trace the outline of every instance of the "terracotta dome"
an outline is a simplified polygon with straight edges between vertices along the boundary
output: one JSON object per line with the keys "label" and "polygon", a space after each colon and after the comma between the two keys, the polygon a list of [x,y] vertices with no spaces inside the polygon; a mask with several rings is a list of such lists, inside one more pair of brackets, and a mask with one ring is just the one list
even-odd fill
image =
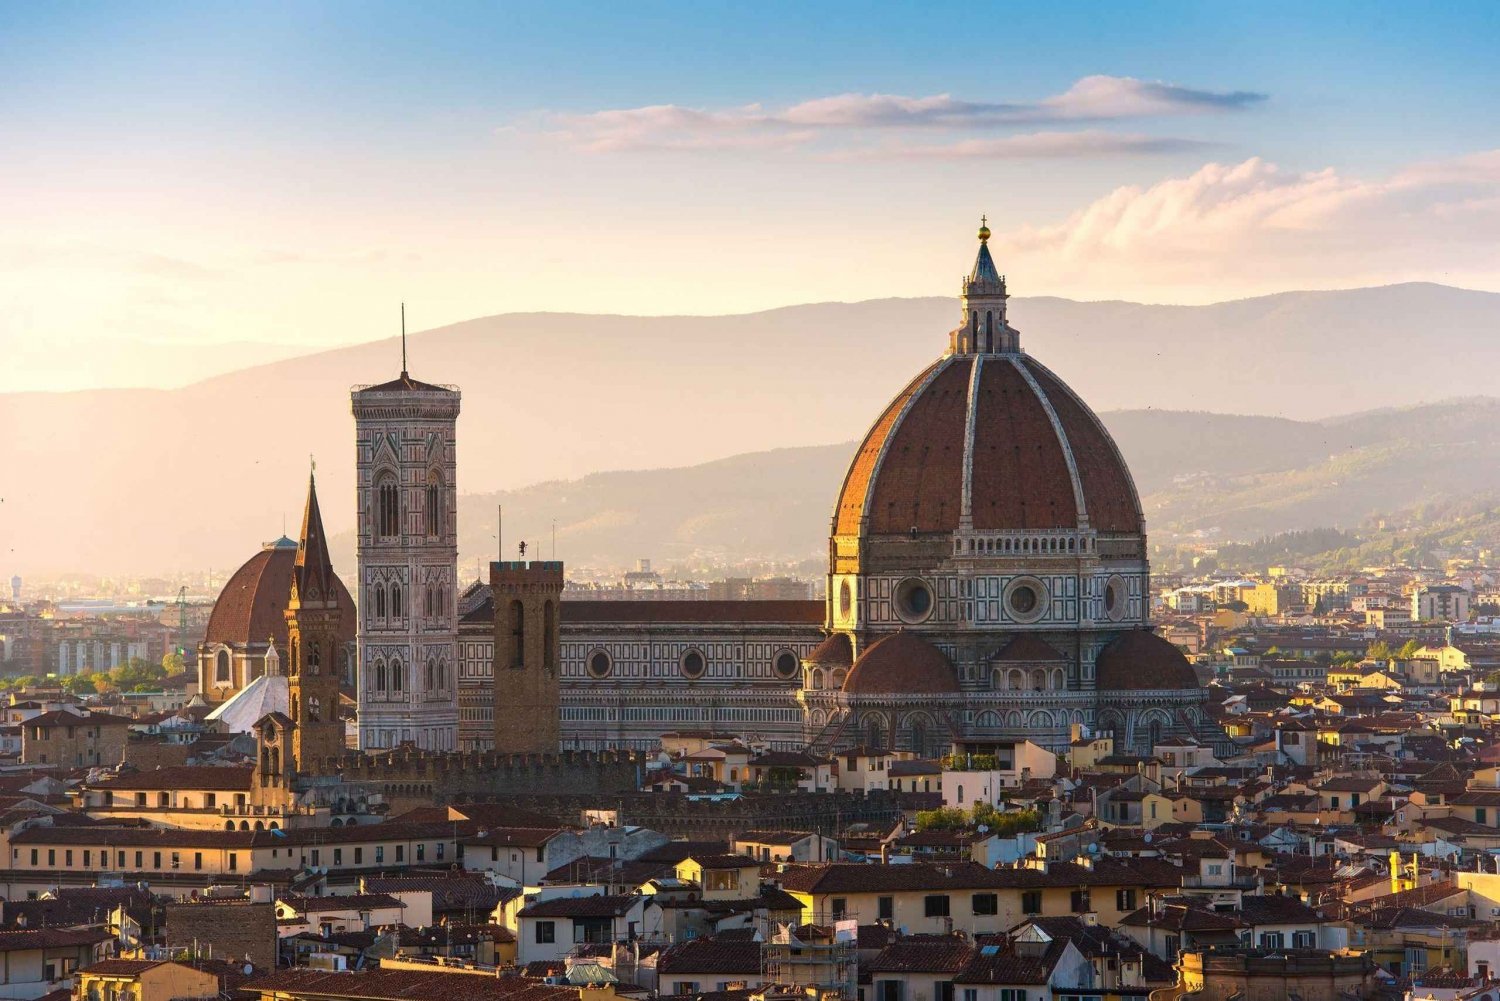
{"label": "terracotta dome", "polygon": [[1096,689],[1118,691],[1195,689],[1199,687],[1197,676],[1181,651],[1172,644],[1149,630],[1132,630],[1121,635],[1102,650],[1096,660]]}
{"label": "terracotta dome", "polygon": [[1014,352],[995,354],[949,354],[926,369],[899,394],[873,424],[850,466],[834,513],[835,535],[932,533],[957,530],[968,497],[975,531],[1004,531],[1090,528],[1104,535],[1144,535],[1139,499],[1125,462],[1099,419],[1059,378],[1028,355]]}
{"label": "terracotta dome", "polygon": [[825,667],[848,667],[853,663],[852,646],[849,636],[843,633],[833,633],[803,659],[807,664]]}
{"label": "terracotta dome", "polygon": [[[280,648],[288,642],[288,630],[284,615],[290,598],[292,575],[297,553],[297,542],[283,537],[264,546],[232,575],[216,601],[205,632],[205,643],[241,646],[250,643],[264,644],[272,638]],[[354,602],[343,582],[335,578],[340,603],[345,610],[342,618],[340,639],[353,643],[357,636],[357,620]]]}
{"label": "terracotta dome", "polygon": [[947,656],[915,633],[903,630],[886,637],[873,644],[856,660],[843,685],[844,693],[867,695],[892,694],[957,694],[960,690],[955,670]]}

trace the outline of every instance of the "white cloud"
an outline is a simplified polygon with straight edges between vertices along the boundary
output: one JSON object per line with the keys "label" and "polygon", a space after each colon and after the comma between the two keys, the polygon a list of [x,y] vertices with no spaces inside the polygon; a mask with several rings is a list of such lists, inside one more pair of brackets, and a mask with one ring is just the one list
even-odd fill
{"label": "white cloud", "polygon": [[1031,110],[1038,120],[1108,120],[1216,113],[1246,109],[1264,102],[1266,95],[1247,91],[1214,92],[1131,78],[1094,75],[1079,80],[1063,94],[1045,100]]}
{"label": "white cloud", "polygon": [[1071,132],[1040,132],[993,138],[971,138],[944,144],[911,145],[893,148],[890,154],[907,157],[941,159],[965,159],[969,158],[1000,159],[1059,158],[1166,153],[1198,149],[1211,144],[1190,140],[1130,133],[1116,133],[1099,130],[1082,130]]}
{"label": "white cloud", "polygon": [[[666,104],[580,113],[546,113],[538,117],[541,131],[587,152],[736,149],[799,146],[822,136],[879,131],[951,130],[990,131],[1028,125],[1110,121],[1209,114],[1243,110],[1265,101],[1264,95],[1248,92],[1214,92],[1125,77],[1091,76],[1080,79],[1065,92],[1031,103],[980,102],[960,100],[949,94],[922,96],[847,93],[812,99],[774,110],[758,103],[715,109]],[[1158,143],[1182,142],[1159,138]]]}
{"label": "white cloud", "polygon": [[1219,297],[1228,286],[1247,292],[1299,287],[1381,283],[1416,279],[1460,281],[1493,268],[1489,248],[1500,238],[1500,150],[1409,166],[1383,179],[1348,177],[1332,169],[1295,173],[1255,157],[1237,164],[1209,163],[1191,174],[1150,185],[1119,187],[1055,224],[998,233],[992,245],[1009,259],[1012,273],[1028,273],[1032,281],[1064,293],[1150,288],[1179,301]]}

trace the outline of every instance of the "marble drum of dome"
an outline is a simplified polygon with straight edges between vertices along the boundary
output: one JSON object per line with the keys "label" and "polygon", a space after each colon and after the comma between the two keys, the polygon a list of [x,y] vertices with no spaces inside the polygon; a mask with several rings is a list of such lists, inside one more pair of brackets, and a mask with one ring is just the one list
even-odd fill
{"label": "marble drum of dome", "polygon": [[804,661],[803,701],[810,740],[846,745],[864,741],[927,752],[949,747],[995,751],[1021,737],[1061,749],[1077,724],[1114,732],[1122,746],[1142,747],[1164,735],[1223,737],[1206,726],[1197,678],[1181,653],[1150,631],[1147,550],[1141,504],[1126,462],[1100,420],[1058,376],[1020,348],[1020,333],[1009,322],[1007,285],[995,266],[982,228],[977,259],[962,288],[960,324],[948,334],[948,350],[907,384],[875,420],[851,462],[832,514],[826,631],[847,646],[848,666],[827,666],[816,652]]}

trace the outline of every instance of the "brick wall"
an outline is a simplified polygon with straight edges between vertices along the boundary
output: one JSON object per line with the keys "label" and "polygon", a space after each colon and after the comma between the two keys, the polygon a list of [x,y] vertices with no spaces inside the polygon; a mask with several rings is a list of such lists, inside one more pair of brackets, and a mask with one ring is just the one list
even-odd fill
{"label": "brick wall", "polygon": [[212,958],[238,963],[248,958],[258,969],[274,970],[277,964],[277,927],[273,902],[253,903],[243,901],[170,903],[166,905],[166,943],[171,948],[192,948],[196,940],[200,947],[211,944],[213,948]]}

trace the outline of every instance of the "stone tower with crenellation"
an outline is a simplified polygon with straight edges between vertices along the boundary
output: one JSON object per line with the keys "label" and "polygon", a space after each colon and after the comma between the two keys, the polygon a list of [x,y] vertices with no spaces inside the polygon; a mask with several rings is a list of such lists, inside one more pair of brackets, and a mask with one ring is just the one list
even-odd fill
{"label": "stone tower with crenellation", "polygon": [[560,712],[560,639],[561,597],[564,584],[563,564],[559,561],[510,561],[490,563],[490,581],[494,605],[494,658],[493,662],[495,751],[513,753],[551,753],[560,750],[561,735]]}
{"label": "stone tower with crenellation", "polygon": [[456,423],[461,403],[458,389],[414,381],[403,367],[400,377],[384,384],[356,388],[351,397],[356,426],[359,591],[358,676],[359,737],[361,749],[391,748],[408,741],[419,749],[445,751],[457,749],[457,612]]}

